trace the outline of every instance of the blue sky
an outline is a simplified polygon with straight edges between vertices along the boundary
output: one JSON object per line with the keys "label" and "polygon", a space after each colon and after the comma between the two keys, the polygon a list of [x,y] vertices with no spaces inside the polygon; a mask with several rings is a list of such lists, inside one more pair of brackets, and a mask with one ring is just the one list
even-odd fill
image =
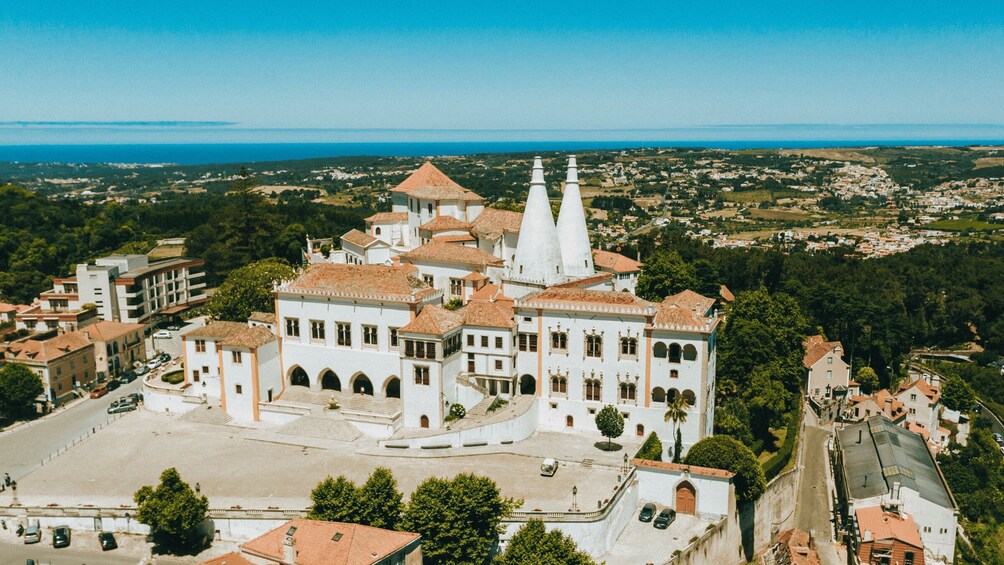
{"label": "blue sky", "polygon": [[414,2],[184,1],[160,2],[4,0],[0,7],[0,121],[211,120],[258,128],[415,128],[524,129],[663,128],[726,124],[1004,124],[1004,6],[999,2],[800,1],[796,2]]}

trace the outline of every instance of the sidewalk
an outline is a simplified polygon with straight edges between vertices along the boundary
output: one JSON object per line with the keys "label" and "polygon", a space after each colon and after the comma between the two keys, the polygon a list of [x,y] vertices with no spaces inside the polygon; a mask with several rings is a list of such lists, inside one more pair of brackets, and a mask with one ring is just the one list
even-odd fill
{"label": "sidewalk", "polygon": [[69,409],[82,403],[88,399],[88,396],[83,396],[60,406],[48,414],[42,416],[31,420],[25,420],[16,422],[0,430],[0,436],[2,436],[20,429],[30,427],[48,420],[64,413]]}

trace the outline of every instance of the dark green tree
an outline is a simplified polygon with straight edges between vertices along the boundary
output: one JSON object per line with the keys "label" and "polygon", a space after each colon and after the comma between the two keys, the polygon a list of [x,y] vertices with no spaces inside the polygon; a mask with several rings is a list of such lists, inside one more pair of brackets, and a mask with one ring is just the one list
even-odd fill
{"label": "dark green tree", "polygon": [[336,479],[328,476],[315,487],[311,493],[312,506],[308,514],[308,519],[353,523],[362,523],[362,504],[360,491],[356,485],[344,476],[340,476]]}
{"label": "dark green tree", "polygon": [[947,408],[954,410],[965,412],[969,411],[974,405],[976,400],[976,396],[971,386],[961,378],[953,375],[949,375],[945,379],[941,387],[941,394],[942,401]]}
{"label": "dark green tree", "polygon": [[725,470],[735,473],[734,481],[737,500],[744,502],[754,501],[762,495],[766,488],[766,482],[763,470],[756,457],[749,448],[730,436],[715,435],[702,439],[692,446],[684,460],[684,464]]}
{"label": "dark green tree", "polygon": [[636,292],[639,296],[648,300],[660,302],[666,297],[688,289],[694,289],[698,287],[695,267],[684,261],[676,250],[660,250],[646,258],[644,267],[638,280]]}
{"label": "dark green tree", "polygon": [[437,565],[465,565],[486,562],[502,531],[501,520],[523,502],[502,497],[495,483],[491,479],[470,474],[459,474],[451,480],[433,477],[422,482],[411,496],[399,527],[404,531],[416,532],[422,535],[422,551],[425,562]]}
{"label": "dark green tree", "polygon": [[388,468],[382,467],[377,467],[358,492],[361,515],[361,523],[370,526],[393,530],[398,526],[404,508],[401,492],[397,489],[397,482]]}
{"label": "dark green tree", "polygon": [[875,370],[868,366],[863,366],[856,372],[855,379],[860,386],[863,393],[870,394],[878,390],[880,386],[879,378]]}
{"label": "dark green tree", "polygon": [[285,260],[274,258],[268,258],[239,268],[232,272],[208,301],[205,308],[207,314],[214,319],[230,321],[245,321],[253,311],[274,312],[275,305],[273,293],[273,286],[276,281],[291,279],[295,276],[295,271]]}
{"label": "dark green tree", "polygon": [[495,558],[492,563],[496,565],[592,565],[596,563],[584,552],[579,550],[574,540],[569,536],[564,535],[560,530],[554,529],[548,532],[543,522],[538,519],[531,519],[519,529],[507,545],[505,552]]}
{"label": "dark green tree", "polygon": [[141,523],[148,525],[158,544],[168,548],[185,549],[195,546],[200,537],[199,527],[206,518],[208,510],[208,499],[204,496],[197,495],[188,484],[184,482],[175,468],[168,468],[161,475],[158,487],[143,486],[134,495],[134,500],[138,506],[136,518]]}
{"label": "dark green tree", "polygon": [[602,435],[608,439],[607,446],[608,451],[611,447],[611,440],[622,435],[624,428],[624,418],[614,405],[605,405],[597,414],[595,418],[595,424]]}
{"label": "dark green tree", "polygon": [[11,363],[0,368],[0,408],[12,418],[23,417],[30,413],[33,407],[35,398],[44,392],[44,387],[40,377],[24,365],[19,363]]}

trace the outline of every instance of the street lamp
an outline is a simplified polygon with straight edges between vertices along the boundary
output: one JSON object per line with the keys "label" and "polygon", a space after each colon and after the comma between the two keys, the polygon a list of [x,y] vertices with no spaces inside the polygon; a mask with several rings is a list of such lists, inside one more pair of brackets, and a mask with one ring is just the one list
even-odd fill
{"label": "street lamp", "polygon": [[573,486],[572,491],[573,500],[572,503],[572,511],[574,512],[578,512],[577,499],[577,486]]}
{"label": "street lamp", "polygon": [[628,454],[624,453],[623,457],[624,467],[624,472],[627,473],[628,467]]}

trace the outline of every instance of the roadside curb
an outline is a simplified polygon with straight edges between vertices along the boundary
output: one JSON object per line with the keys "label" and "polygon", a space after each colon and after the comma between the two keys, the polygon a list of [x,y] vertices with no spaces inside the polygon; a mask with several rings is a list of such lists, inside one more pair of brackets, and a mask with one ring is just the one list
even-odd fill
{"label": "roadside curb", "polygon": [[61,406],[55,410],[39,418],[30,420],[17,422],[7,427],[0,431],[0,436],[8,434],[23,428],[30,427],[58,416],[77,405],[82,403],[89,399],[87,396],[85,396],[74,400]]}

